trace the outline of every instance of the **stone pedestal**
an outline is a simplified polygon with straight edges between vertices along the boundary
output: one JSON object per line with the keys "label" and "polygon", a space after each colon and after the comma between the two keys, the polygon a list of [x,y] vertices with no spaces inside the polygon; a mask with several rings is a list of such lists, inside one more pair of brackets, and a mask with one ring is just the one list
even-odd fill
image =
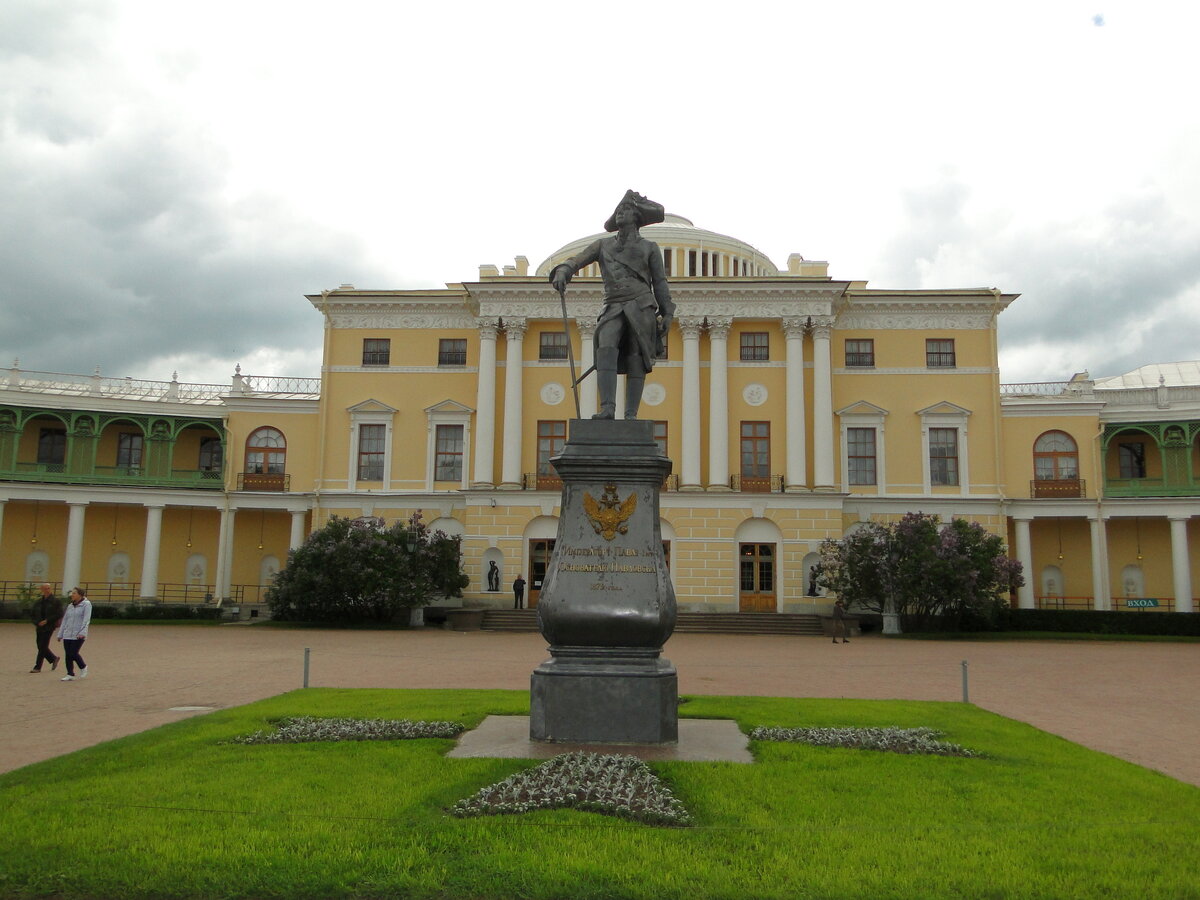
{"label": "stone pedestal", "polygon": [[530,739],[576,743],[671,743],[677,740],[677,676],[673,665],[660,654],[675,625],[676,603],[663,553],[659,517],[659,493],[672,462],[659,454],[649,420],[572,420],[570,438],[562,454],[551,461],[564,483],[556,547],[549,564],[538,603],[539,627],[550,645],[551,658],[536,668],[531,679]]}

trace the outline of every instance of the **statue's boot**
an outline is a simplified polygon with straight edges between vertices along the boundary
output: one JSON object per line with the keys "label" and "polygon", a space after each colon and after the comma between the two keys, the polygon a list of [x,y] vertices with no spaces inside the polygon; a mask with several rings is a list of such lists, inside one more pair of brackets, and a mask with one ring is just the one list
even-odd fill
{"label": "statue's boot", "polygon": [[624,419],[636,419],[645,383],[645,375],[636,376],[628,373],[626,379],[626,401],[624,415]]}
{"label": "statue's boot", "polygon": [[619,348],[597,348],[596,353],[596,367],[598,398],[600,403],[599,412],[592,416],[593,419],[615,419],[615,402],[617,378],[617,371]]}

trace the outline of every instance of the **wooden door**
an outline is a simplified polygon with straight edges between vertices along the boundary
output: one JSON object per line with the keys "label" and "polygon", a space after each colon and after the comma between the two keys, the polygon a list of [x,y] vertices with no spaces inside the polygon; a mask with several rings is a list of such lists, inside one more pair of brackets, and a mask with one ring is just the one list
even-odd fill
{"label": "wooden door", "polygon": [[775,544],[753,543],[744,543],[740,545],[739,560],[739,612],[776,612],[776,599]]}

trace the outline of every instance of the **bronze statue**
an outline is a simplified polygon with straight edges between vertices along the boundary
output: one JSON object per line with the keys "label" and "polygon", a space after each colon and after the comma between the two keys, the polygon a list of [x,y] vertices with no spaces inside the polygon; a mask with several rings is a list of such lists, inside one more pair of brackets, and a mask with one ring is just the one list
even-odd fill
{"label": "bronze statue", "polygon": [[670,296],[661,253],[657,244],[640,236],[639,227],[664,221],[665,211],[663,206],[629,189],[605,225],[605,230],[617,234],[599,239],[579,254],[554,267],[549,276],[550,283],[563,295],[573,275],[594,261],[599,263],[605,291],[604,302],[595,334],[595,365],[600,408],[594,419],[614,419],[617,374],[627,375],[625,419],[636,419],[646,376],[663,349],[675,308]]}

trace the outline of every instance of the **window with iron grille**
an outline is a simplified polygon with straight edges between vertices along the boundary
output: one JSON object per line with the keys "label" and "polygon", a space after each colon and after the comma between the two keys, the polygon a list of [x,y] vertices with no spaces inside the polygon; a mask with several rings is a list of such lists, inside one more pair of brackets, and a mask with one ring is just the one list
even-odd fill
{"label": "window with iron grille", "polygon": [[876,432],[874,428],[853,427],[847,429],[848,477],[850,485],[873,485],[877,483],[876,468]]}
{"label": "window with iron grille", "polygon": [[364,338],[363,343],[362,366],[385,366],[390,365],[390,339],[376,338]]}
{"label": "window with iron grille", "polygon": [[39,464],[61,465],[65,463],[66,445],[66,432],[64,428],[41,428],[39,434],[37,460]]}
{"label": "window with iron grille", "polygon": [[951,368],[956,366],[954,339],[926,339],[926,353],[927,367],[932,368],[944,367]]}
{"label": "window with iron grille", "polygon": [[435,480],[457,482],[462,481],[463,461],[464,425],[441,424],[436,426]]}
{"label": "window with iron grille", "polygon": [[439,339],[438,366],[462,366],[466,364],[467,354],[467,339]]}
{"label": "window with iron grille", "polygon": [[769,360],[769,334],[764,332],[742,332],[740,336],[740,360],[745,361],[764,361]]}
{"label": "window with iron grille", "polygon": [[360,424],[358,446],[358,471],[357,480],[362,481],[382,481],[384,472],[386,426],[382,424]]}
{"label": "window with iron grille", "polygon": [[953,486],[959,484],[958,460],[958,430],[954,428],[929,428],[930,475],[932,485]]}
{"label": "window with iron grille", "polygon": [[743,477],[770,477],[770,422],[761,422],[747,421],[741,423],[741,473]]}
{"label": "window with iron grille", "polygon": [[139,468],[142,462],[143,444],[143,435],[139,433],[118,433],[116,464],[118,468]]}
{"label": "window with iron grille", "polygon": [[539,360],[566,360],[568,356],[567,337],[564,332],[541,332],[539,336]]}
{"label": "window with iron grille", "polygon": [[875,367],[874,345],[873,339],[846,339],[845,344],[845,367]]}
{"label": "window with iron grille", "polygon": [[552,475],[556,474],[550,463],[550,459],[560,454],[566,443],[566,420],[555,421],[544,420],[538,422],[537,465],[537,475]]}

